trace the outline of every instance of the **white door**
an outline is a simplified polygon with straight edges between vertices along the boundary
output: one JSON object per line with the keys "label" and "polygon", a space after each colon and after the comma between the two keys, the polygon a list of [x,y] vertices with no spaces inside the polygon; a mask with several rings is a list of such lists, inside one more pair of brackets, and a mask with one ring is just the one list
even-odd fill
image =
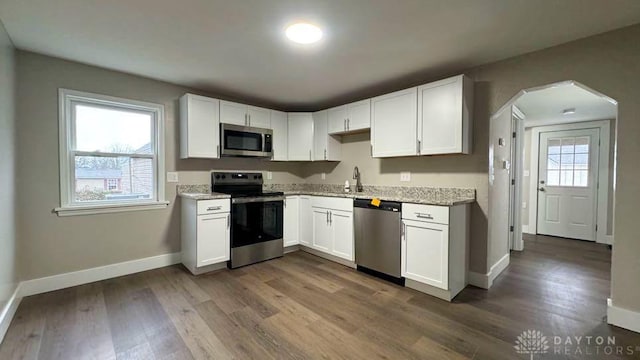
{"label": "white door", "polygon": [[330,224],[333,235],[333,239],[332,254],[336,256],[350,261],[354,261],[354,234],[353,213],[346,211],[330,211]]}
{"label": "white door", "polygon": [[313,137],[314,127],[312,113],[288,113],[288,161],[311,161],[312,159]]}
{"label": "white door", "polygon": [[278,111],[271,111],[271,127],[273,131],[272,161],[288,161],[288,122],[286,113]]}
{"label": "white door", "polygon": [[420,86],[418,90],[418,106],[420,137],[421,141],[420,150],[421,155],[457,153],[462,152],[462,96],[463,78],[460,76]]}
{"label": "white door", "polygon": [[230,213],[221,213],[212,215],[200,215],[197,219],[197,248],[196,252],[197,262],[197,267],[205,266],[214,264],[229,260],[230,252]]}
{"label": "white door", "polygon": [[269,129],[271,129],[271,111],[268,109],[257,107],[252,106],[248,106],[248,111],[247,109],[248,117],[248,122],[249,126],[254,127]]}
{"label": "white door", "polygon": [[221,100],[220,103],[220,122],[223,123],[244,126],[248,126],[247,118],[247,105],[232,102]]}
{"label": "white door", "polygon": [[537,232],[541,234],[585,240],[596,241],[596,218],[597,184],[599,149],[599,129],[582,129],[578,130],[555,131],[540,133],[539,152],[538,209]]}
{"label": "white door", "polygon": [[190,94],[186,94],[180,101],[181,110],[181,123],[182,139],[187,139],[181,141],[181,158],[219,158],[219,143],[220,139],[219,132],[219,100]]}
{"label": "white door", "polygon": [[329,223],[329,210],[320,208],[312,208],[312,220],[313,226],[312,247],[316,249],[327,253],[331,253],[332,241],[332,234],[331,229]]}
{"label": "white door", "polygon": [[417,123],[417,87],[399,91],[389,94],[384,95],[371,99],[371,130],[372,152],[373,157],[389,157],[417,155],[418,150]]}
{"label": "white door", "polygon": [[327,111],[321,111],[313,113],[313,161],[320,161],[327,160],[327,144],[329,136],[327,130]]}
{"label": "white door", "polygon": [[402,261],[401,259],[402,276],[406,278],[410,279],[436,287],[447,290],[448,286],[449,226],[447,225],[423,222],[411,220],[403,220]]}
{"label": "white door", "polygon": [[300,244],[311,247],[312,246],[313,232],[312,208],[311,203],[311,197],[307,196],[300,196],[299,201],[299,240]]}
{"label": "white door", "polygon": [[336,107],[328,110],[328,134],[338,134],[343,133],[347,131],[347,105]]}
{"label": "white door", "polygon": [[299,197],[295,196],[290,197],[286,197],[284,204],[284,218],[283,241],[285,247],[299,244]]}
{"label": "white door", "polygon": [[354,131],[367,129],[371,127],[371,102],[370,98],[365,100],[359,101],[348,105],[347,131]]}

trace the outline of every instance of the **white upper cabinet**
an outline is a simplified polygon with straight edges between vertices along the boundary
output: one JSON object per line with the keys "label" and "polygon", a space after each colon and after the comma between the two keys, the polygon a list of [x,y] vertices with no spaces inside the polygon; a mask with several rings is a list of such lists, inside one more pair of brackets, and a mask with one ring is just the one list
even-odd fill
{"label": "white upper cabinet", "polygon": [[328,110],[328,134],[340,134],[360,131],[368,129],[371,127],[371,100],[369,99],[364,100],[341,106],[333,108]]}
{"label": "white upper cabinet", "polygon": [[313,152],[313,161],[340,161],[341,155],[341,143],[335,138],[328,133],[328,111],[326,110],[313,113],[313,138],[314,136],[313,145],[314,143]]}
{"label": "white upper cabinet", "polygon": [[418,123],[420,146],[419,155],[454,154],[458,153],[469,154],[471,150],[471,117],[473,109],[473,82],[464,75],[460,75],[418,87]]}
{"label": "white upper cabinet", "polygon": [[247,115],[248,113],[248,126],[262,128],[271,129],[271,110],[263,108],[252,106],[248,106]]}
{"label": "white upper cabinet", "polygon": [[371,99],[371,131],[372,153],[372,157],[392,157],[417,155],[418,150],[417,117],[417,87],[415,87],[380,96]]}
{"label": "white upper cabinet", "polygon": [[288,113],[288,161],[311,161],[313,157],[314,131],[313,114],[311,113]]}
{"label": "white upper cabinet", "polygon": [[220,122],[223,123],[244,126],[248,126],[247,121],[247,105],[221,100],[220,103]]}
{"label": "white upper cabinet", "polygon": [[347,132],[347,108],[346,104],[341,106],[335,107],[327,110],[328,116],[328,133],[333,134],[341,134]]}
{"label": "white upper cabinet", "polygon": [[288,161],[288,124],[287,113],[273,110],[271,112],[271,127],[273,131],[273,137],[272,160],[275,161]]}
{"label": "white upper cabinet", "polygon": [[219,143],[220,139],[219,132],[219,107],[220,101],[216,99],[190,94],[186,94],[180,98],[180,155],[182,159],[191,158],[219,158]]}
{"label": "white upper cabinet", "polygon": [[223,123],[244,126],[249,126],[263,128],[271,128],[271,122],[270,117],[272,112],[268,109],[222,100],[220,103],[220,122]]}

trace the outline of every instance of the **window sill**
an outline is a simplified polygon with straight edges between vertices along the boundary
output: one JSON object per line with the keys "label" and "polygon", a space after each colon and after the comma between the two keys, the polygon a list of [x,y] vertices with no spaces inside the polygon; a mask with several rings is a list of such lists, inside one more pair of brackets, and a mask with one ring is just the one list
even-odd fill
{"label": "window sill", "polygon": [[92,205],[80,206],[71,206],[56,208],[54,210],[59,217],[73,216],[90,215],[112,213],[122,212],[139,211],[150,210],[165,209],[170,203],[166,201],[156,201],[158,202],[153,202],[125,204]]}

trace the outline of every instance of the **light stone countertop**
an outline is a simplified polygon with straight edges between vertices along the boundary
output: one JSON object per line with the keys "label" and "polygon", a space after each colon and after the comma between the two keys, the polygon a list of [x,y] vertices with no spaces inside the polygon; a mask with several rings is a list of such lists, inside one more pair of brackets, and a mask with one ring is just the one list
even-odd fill
{"label": "light stone countertop", "polygon": [[[265,191],[282,191],[287,196],[301,195],[349,198],[378,198],[382,200],[409,203],[445,206],[452,206],[476,202],[475,189],[457,188],[390,186],[364,186],[364,192],[344,192],[341,185],[309,184],[267,184],[263,187]],[[178,185],[178,195],[184,198],[196,200],[225,199],[231,197],[227,194],[211,193],[209,185]]]}

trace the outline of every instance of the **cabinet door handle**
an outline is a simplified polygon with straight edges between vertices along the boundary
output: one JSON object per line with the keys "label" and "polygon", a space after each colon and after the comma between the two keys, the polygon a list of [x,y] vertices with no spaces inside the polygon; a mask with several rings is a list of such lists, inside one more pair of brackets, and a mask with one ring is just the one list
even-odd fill
{"label": "cabinet door handle", "polygon": [[326,221],[328,225],[329,222],[329,211],[327,211],[326,214]]}
{"label": "cabinet door handle", "polygon": [[230,227],[230,214],[228,214],[227,217],[227,229],[231,228]]}
{"label": "cabinet door handle", "polygon": [[248,126],[251,126],[251,116],[252,115],[248,114]]}
{"label": "cabinet door handle", "polygon": [[415,213],[416,215],[416,217],[421,218],[432,220],[434,219],[432,215],[430,214],[419,213]]}
{"label": "cabinet door handle", "polygon": [[327,160],[327,149],[324,149],[324,160]]}
{"label": "cabinet door handle", "polygon": [[416,140],[416,150],[417,148],[416,153],[419,154],[420,154],[420,140]]}
{"label": "cabinet door handle", "polygon": [[329,212],[329,223],[331,226],[332,222],[332,212]]}
{"label": "cabinet door handle", "polygon": [[403,221],[401,229],[401,236],[403,240],[404,240],[404,239],[406,232],[406,225]]}
{"label": "cabinet door handle", "polygon": [[343,119],[343,128],[345,132],[347,128],[346,122],[346,119]]}
{"label": "cabinet door handle", "polygon": [[347,132],[350,128],[350,118],[347,118]]}
{"label": "cabinet door handle", "polygon": [[219,210],[223,207],[219,206],[214,206],[216,207],[209,207],[208,206],[207,211],[214,211]]}

